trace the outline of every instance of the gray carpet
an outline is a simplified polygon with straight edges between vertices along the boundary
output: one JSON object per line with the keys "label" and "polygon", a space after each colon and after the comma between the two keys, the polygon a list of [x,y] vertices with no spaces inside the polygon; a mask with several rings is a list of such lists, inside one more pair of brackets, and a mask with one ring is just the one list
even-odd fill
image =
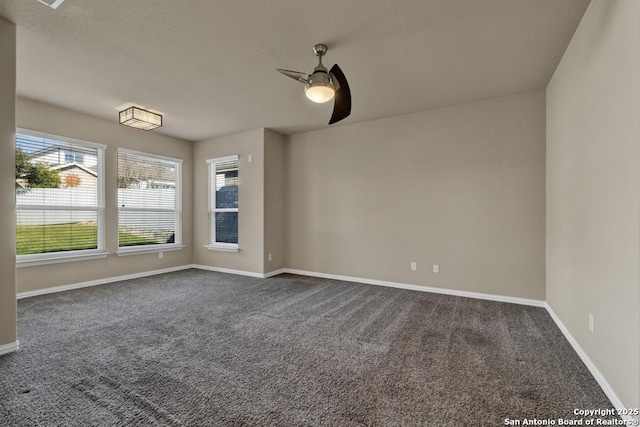
{"label": "gray carpet", "polygon": [[525,306],[288,275],[259,279],[191,270],[19,300],[20,352],[0,357],[0,426],[149,426],[246,426],[355,426],[360,425],[503,426],[505,418],[573,418],[574,408],[609,408],[608,400],[544,309]]}

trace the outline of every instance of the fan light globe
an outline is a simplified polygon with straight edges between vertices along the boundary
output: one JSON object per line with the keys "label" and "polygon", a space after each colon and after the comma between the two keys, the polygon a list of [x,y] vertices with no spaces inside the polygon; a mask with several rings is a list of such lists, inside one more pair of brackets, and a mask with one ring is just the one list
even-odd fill
{"label": "fan light globe", "polygon": [[335,93],[334,89],[328,85],[313,85],[305,87],[305,94],[308,99],[316,103],[325,103],[329,101],[334,97]]}

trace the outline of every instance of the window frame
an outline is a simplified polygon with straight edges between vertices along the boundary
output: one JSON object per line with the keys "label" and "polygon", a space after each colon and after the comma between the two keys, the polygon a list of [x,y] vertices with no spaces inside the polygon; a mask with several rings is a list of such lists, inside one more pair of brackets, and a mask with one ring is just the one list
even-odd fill
{"label": "window frame", "polygon": [[[129,208],[121,206],[117,194],[116,196],[118,216],[117,221],[116,234],[118,247],[116,253],[117,256],[124,256],[181,250],[185,247],[182,240],[182,171],[183,159],[123,148],[118,148],[117,151],[116,163],[118,163],[120,153],[143,157],[175,164],[175,206],[174,210],[164,209]],[[119,232],[120,228],[120,212],[146,212],[173,212],[175,216],[175,230],[174,243],[163,243],[151,245],[142,245],[120,246]],[[119,170],[117,165],[116,179],[118,178]]]}
{"label": "window frame", "polygon": [[[239,170],[239,154],[232,155],[214,158],[205,160],[208,166],[208,196],[209,200],[208,207],[208,224],[209,230],[208,237],[208,241],[205,247],[208,250],[231,252],[239,252],[240,248],[239,244],[240,240],[239,237],[240,233],[238,231],[238,243],[232,243],[216,242],[215,212],[237,212],[239,217],[239,208],[216,208],[216,197],[215,180],[216,164],[234,160],[238,161],[238,172]],[[240,190],[238,189],[238,196]],[[239,227],[239,218],[238,225]]]}
{"label": "window frame", "polygon": [[105,159],[106,145],[79,139],[21,128],[16,128],[15,140],[19,134],[35,138],[40,138],[56,142],[71,144],[93,149],[96,149],[97,195],[97,206],[83,207],[79,209],[73,206],[61,205],[52,206],[40,205],[20,205],[16,203],[15,210],[39,211],[56,210],[63,210],[72,211],[76,210],[96,212],[97,237],[96,248],[90,249],[49,252],[45,253],[16,255],[16,267],[22,267],[85,260],[105,258],[109,254],[105,249]]}

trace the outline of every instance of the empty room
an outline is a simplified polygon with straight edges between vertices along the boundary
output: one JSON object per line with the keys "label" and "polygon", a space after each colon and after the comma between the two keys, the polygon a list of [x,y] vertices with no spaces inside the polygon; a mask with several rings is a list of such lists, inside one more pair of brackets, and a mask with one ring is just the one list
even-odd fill
{"label": "empty room", "polygon": [[0,426],[403,426],[640,425],[640,0],[370,0],[336,1],[0,0]]}

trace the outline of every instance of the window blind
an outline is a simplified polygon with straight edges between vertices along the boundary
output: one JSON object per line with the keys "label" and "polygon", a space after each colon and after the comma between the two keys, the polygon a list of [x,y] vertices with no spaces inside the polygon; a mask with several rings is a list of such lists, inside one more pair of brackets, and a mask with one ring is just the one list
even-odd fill
{"label": "window blind", "polygon": [[179,183],[181,162],[176,159],[171,159],[122,150],[118,151],[118,200],[119,214],[118,219],[119,247],[166,244],[177,244],[181,242]]}
{"label": "window blind", "polygon": [[238,186],[239,182],[238,177],[238,156],[231,156],[229,157],[209,160],[210,166],[210,183],[211,201],[209,213],[209,218],[210,230],[209,241],[211,245],[222,244],[238,245]]}
{"label": "window blind", "polygon": [[102,195],[102,149],[81,144],[18,133],[16,137],[15,195],[16,199],[16,252],[18,256],[71,251],[102,249],[103,210]]}

